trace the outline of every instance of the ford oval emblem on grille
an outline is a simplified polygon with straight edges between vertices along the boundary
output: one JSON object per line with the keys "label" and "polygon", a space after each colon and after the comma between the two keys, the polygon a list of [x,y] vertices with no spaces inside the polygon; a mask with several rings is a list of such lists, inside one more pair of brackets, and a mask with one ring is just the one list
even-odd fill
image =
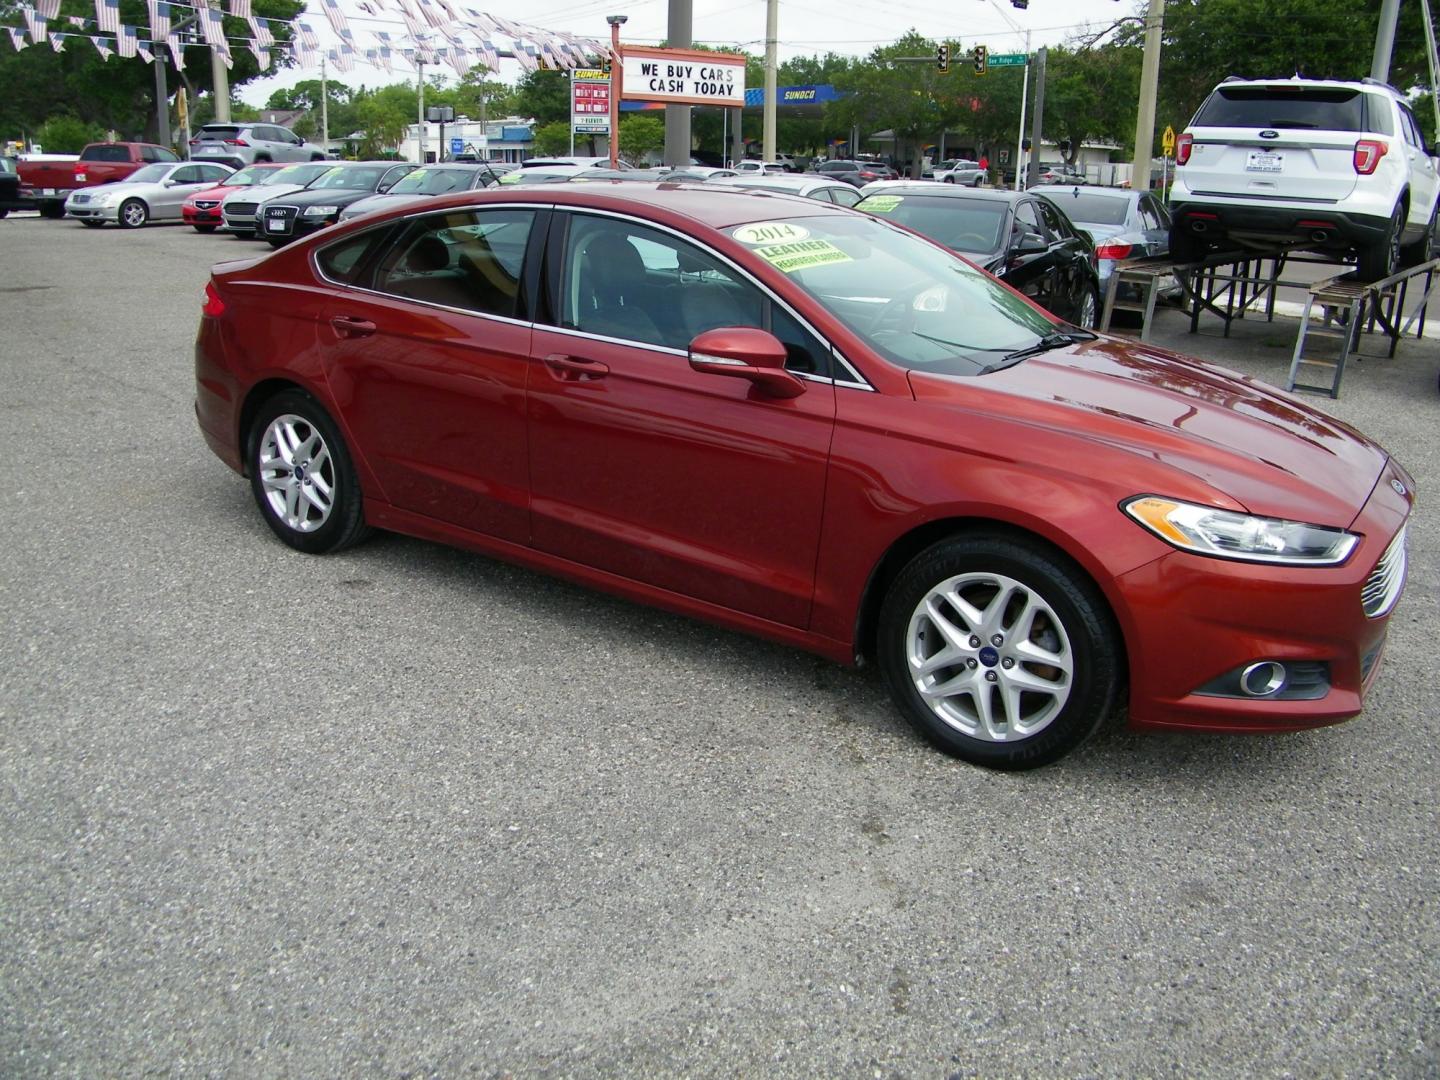
{"label": "ford oval emblem on grille", "polygon": [[1259,137],[1266,139],[1275,139],[1279,137],[1279,133],[1274,130],[1264,130],[1259,133]]}
{"label": "ford oval emblem on grille", "polygon": [[1397,479],[1390,479],[1390,485],[1395,492],[1401,496],[1406,496],[1407,490],[1404,484]]}

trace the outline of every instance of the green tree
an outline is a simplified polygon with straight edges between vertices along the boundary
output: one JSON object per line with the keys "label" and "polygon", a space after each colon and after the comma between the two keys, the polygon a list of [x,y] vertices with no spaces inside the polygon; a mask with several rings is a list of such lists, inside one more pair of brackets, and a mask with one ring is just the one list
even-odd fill
{"label": "green tree", "polygon": [[514,97],[514,109],[518,115],[535,119],[538,125],[559,121],[570,121],[570,101],[569,78],[567,72],[547,69],[540,69],[526,74],[518,81]]}
{"label": "green tree", "polygon": [[632,165],[642,165],[647,154],[662,150],[664,146],[664,121],[658,117],[640,114],[633,114],[621,118],[619,126],[619,155]]}
{"label": "green tree", "polygon": [[97,124],[87,123],[67,115],[59,115],[46,120],[35,133],[34,139],[47,153],[76,154],[89,142],[103,141],[106,132]]}
{"label": "green tree", "polygon": [[533,138],[533,145],[536,156],[550,157],[567,154],[569,150],[570,128],[568,121],[553,121],[536,127]]}
{"label": "green tree", "polygon": [[405,110],[395,100],[396,96],[378,93],[362,97],[355,105],[355,116],[361,137],[357,150],[360,158],[377,158],[394,149],[404,136],[406,128],[414,114]]}
{"label": "green tree", "polygon": [[350,87],[335,80],[327,80],[324,85],[320,79],[308,79],[297,82],[292,88],[275,90],[267,102],[267,108],[274,110],[296,110],[319,111],[322,99],[322,88],[331,108],[349,104],[354,96]]}
{"label": "green tree", "polygon": [[1133,142],[1142,52],[1134,46],[1113,45],[1075,48],[1061,46],[1048,50],[1044,127],[1045,137],[1057,143],[1068,139],[1071,149],[1063,156],[1072,164],[1076,161],[1083,142],[1101,138],[1114,140],[1123,146]]}

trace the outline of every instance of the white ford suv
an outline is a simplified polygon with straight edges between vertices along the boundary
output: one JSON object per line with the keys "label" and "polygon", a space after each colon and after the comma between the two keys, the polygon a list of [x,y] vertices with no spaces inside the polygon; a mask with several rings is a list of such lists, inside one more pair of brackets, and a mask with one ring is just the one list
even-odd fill
{"label": "white ford suv", "polygon": [[1369,79],[1358,82],[1301,79],[1245,80],[1231,77],[1214,89],[1176,143],[1176,178],[1171,191],[1171,254],[1183,262],[1199,259],[1210,250],[1295,242],[1309,249],[1334,254],[1354,253],[1363,279],[1375,280],[1430,258],[1436,250],[1436,207],[1440,186],[1437,163],[1403,97],[1390,86]]}

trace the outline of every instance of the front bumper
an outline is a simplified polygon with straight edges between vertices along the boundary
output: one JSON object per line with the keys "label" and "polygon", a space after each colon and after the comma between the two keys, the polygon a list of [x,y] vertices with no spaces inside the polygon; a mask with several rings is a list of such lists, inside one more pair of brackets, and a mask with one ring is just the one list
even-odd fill
{"label": "front bumper", "polygon": [[[1351,529],[1363,538],[1345,565],[1331,568],[1280,567],[1203,557],[1175,551],[1120,578],[1130,662],[1131,694],[1129,722],[1136,729],[1177,729],[1221,733],[1268,733],[1300,730],[1341,722],[1361,712],[1365,693],[1378,674],[1391,612],[1368,618],[1362,606],[1362,589],[1407,519],[1413,497],[1413,480],[1391,461]],[[1214,695],[1201,689],[1250,663],[1269,661],[1325,665],[1329,686],[1323,695],[1307,700]],[[1397,481],[1407,494],[1398,494],[1390,481]]]}
{"label": "front bumper", "polygon": [[206,208],[186,206],[182,208],[183,218],[186,224],[195,225],[206,225],[219,226],[223,224],[222,216],[218,206]]}
{"label": "front bumper", "polygon": [[90,202],[82,203],[76,203],[73,197],[66,202],[65,207],[67,215],[78,220],[90,220],[114,223],[118,220],[118,207]]}

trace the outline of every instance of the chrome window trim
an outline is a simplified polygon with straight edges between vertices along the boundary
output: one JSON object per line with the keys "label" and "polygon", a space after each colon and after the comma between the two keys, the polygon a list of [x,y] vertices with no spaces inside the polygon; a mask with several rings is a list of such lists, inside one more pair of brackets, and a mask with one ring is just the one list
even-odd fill
{"label": "chrome window trim", "polygon": [[[705,249],[707,253],[734,270],[772,301],[781,307],[818,341],[829,349],[832,359],[852,377],[854,381],[809,375],[810,381],[821,381],[844,387],[874,391],[872,387],[826,335],[819,332],[786,301],[774,293],[745,268],[718,250]],[[698,246],[695,237],[667,225],[625,213],[591,207],[551,204],[553,209],[567,211],[573,214],[592,214],[631,222],[669,234],[693,246]],[[688,356],[688,353],[664,347],[652,346],[642,342],[638,344]],[[796,376],[804,373],[790,372]]]}

